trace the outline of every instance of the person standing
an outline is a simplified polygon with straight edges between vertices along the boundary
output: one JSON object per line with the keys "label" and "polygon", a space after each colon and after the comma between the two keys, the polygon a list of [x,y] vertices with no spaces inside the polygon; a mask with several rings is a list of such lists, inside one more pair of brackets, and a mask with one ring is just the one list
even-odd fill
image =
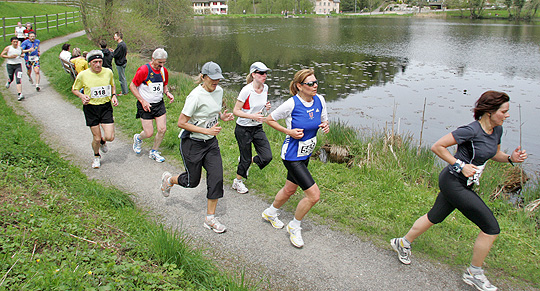
{"label": "person standing", "polygon": [[[88,70],[85,70],[78,74],[72,86],[72,93],[81,99],[87,127],[89,126],[93,136],[92,145],[94,156],[92,164],[92,168],[100,168],[101,164],[100,149],[103,154],[109,151],[106,142],[114,141],[115,133],[112,105],[117,106],[118,104],[112,71],[102,68],[103,53],[99,50],[92,50],[87,55],[87,60],[90,66]],[[79,91],[84,88],[83,92]]]}
{"label": "person standing", "polygon": [[[489,159],[499,162],[514,164],[523,162],[527,157],[526,152],[518,147],[509,155],[501,151],[500,143],[503,130],[502,126],[505,119],[509,117],[509,97],[505,92],[485,91],[476,102],[473,110],[475,122],[462,126],[440,138],[431,148],[434,153],[450,165],[441,170],[439,177],[439,185],[440,191],[431,210],[426,214],[417,219],[406,235],[401,238],[395,238],[390,241],[392,247],[398,254],[398,258],[403,264],[410,265],[411,243],[432,226],[441,222],[456,209],[480,228],[480,232],[474,244],[471,263],[462,276],[464,282],[481,290],[493,291],[498,289],[486,277],[482,268],[484,261],[500,231],[499,225],[491,210],[472,188],[474,184],[478,184],[481,175]],[[454,156],[447,148],[457,144],[457,150]]]}
{"label": "person standing", "polygon": [[19,45],[26,39],[25,34],[25,28],[23,27],[21,22],[20,21],[17,24],[16,28],[15,26],[15,35],[18,39],[19,43],[20,41]]}
{"label": "person standing", "polygon": [[113,55],[118,74],[119,80],[121,87],[121,93],[119,96],[128,94],[128,87],[125,75],[125,70],[127,63],[127,46],[123,40],[123,34],[120,32],[116,32],[114,35],[114,40],[118,43],[116,48],[113,52]]}
{"label": "person standing", "polygon": [[[242,195],[249,191],[243,182],[242,177],[247,179],[249,166],[254,162],[261,170],[268,165],[272,159],[272,154],[269,142],[263,129],[262,124],[265,117],[261,112],[270,110],[271,106],[267,99],[268,95],[268,85],[265,84],[267,73],[271,71],[263,62],[255,62],[250,67],[250,71],[246,78],[247,85],[243,87],[238,96],[233,112],[238,118],[236,122],[235,135],[238,144],[240,155],[236,175],[232,185],[232,188]],[[252,143],[258,155],[252,157]]]}
{"label": "person standing", "polygon": [[218,200],[223,197],[223,166],[218,141],[216,137],[222,129],[219,125],[218,118],[224,121],[229,121],[234,119],[233,113],[221,112],[222,108],[223,89],[218,84],[223,77],[220,66],[214,62],[207,62],[203,66],[199,75],[198,86],[187,96],[184,107],[178,121],[178,125],[182,130],[179,136],[181,140],[180,145],[180,151],[186,172],[174,177],[169,171],[162,174],[161,189],[163,196],[168,197],[172,186],[176,184],[188,188],[196,188],[200,182],[203,167],[207,173],[207,214],[203,226],[217,233],[222,233],[226,231],[225,225],[221,224],[215,216]]}
{"label": "person standing", "polygon": [[143,128],[142,132],[134,135],[133,151],[137,154],[141,154],[141,149],[142,141],[153,136],[154,129],[153,124],[155,120],[157,131],[152,148],[149,153],[149,158],[162,163],[165,159],[158,150],[166,131],[166,110],[163,98],[164,94],[169,99],[169,103],[174,102],[174,97],[170,92],[168,86],[168,71],[164,66],[168,57],[167,53],[163,48],[158,48],[153,52],[151,62],[140,67],[137,71],[130,85],[130,90],[137,99],[137,111],[136,118],[141,118],[141,123]]}
{"label": "person standing", "polygon": [[22,71],[23,53],[30,52],[34,50],[34,48],[30,48],[26,50],[22,50],[22,49],[19,45],[19,41],[17,37],[11,37],[11,45],[5,47],[1,54],[2,57],[6,59],[6,67],[8,74],[8,80],[5,86],[9,88],[12,81],[15,79],[18,95],[17,100],[20,101],[24,99],[22,92],[22,81],[21,83],[22,75]]}
{"label": "person standing", "polygon": [[103,61],[103,67],[106,68],[110,69],[112,72],[112,65],[113,55],[111,51],[107,48],[107,43],[105,40],[101,40],[100,42],[100,46],[101,50],[102,51],[104,56]]}
{"label": "person standing", "polygon": [[[303,218],[320,199],[320,190],[308,169],[309,159],[316,145],[317,140],[316,136],[319,128],[325,133],[329,133],[329,125],[325,100],[322,96],[317,95],[318,82],[312,69],[304,69],[297,72],[290,84],[290,92],[293,96],[281,105],[267,117],[266,121],[269,126],[287,135],[283,144],[281,152],[281,157],[288,172],[286,182],[282,189],[278,192],[273,202],[262,214],[263,219],[271,223],[274,228],[280,229],[285,225],[278,217],[278,209],[285,204],[296,191],[299,185],[305,193],[305,197],[301,199],[297,206],[293,220],[287,226],[287,230],[290,235],[290,241],[296,247],[300,248],[305,245],[301,233],[301,223]],[[285,119],[286,127],[281,126],[276,120]]]}
{"label": "person standing", "polygon": [[30,82],[33,84],[33,80],[31,75],[33,70],[35,72],[36,78],[35,88],[39,93],[40,89],[39,83],[40,81],[40,61],[39,63],[40,51],[39,47],[41,42],[36,37],[36,33],[32,31],[28,34],[28,39],[21,44],[21,48],[26,51],[25,56],[25,62],[27,70],[27,74]]}

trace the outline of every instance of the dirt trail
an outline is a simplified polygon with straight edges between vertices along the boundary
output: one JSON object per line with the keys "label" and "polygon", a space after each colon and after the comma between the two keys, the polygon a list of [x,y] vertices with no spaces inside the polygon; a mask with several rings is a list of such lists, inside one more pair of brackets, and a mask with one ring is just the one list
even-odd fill
{"label": "dirt trail", "polygon": [[[116,140],[109,144],[109,152],[103,155],[101,168],[97,170],[90,169],[92,154],[90,144],[92,135],[85,124],[81,106],[75,106],[63,100],[61,96],[50,87],[46,78],[42,78],[41,92],[36,92],[24,76],[23,81],[23,92],[27,99],[13,106],[24,108],[43,128],[42,138],[81,168],[89,176],[133,194],[138,205],[162,217],[162,221],[169,226],[181,228],[201,245],[217,250],[215,256],[224,264],[228,264],[240,269],[245,265],[247,274],[255,277],[263,275],[271,282],[272,289],[287,290],[475,290],[461,282],[461,273],[446,266],[425,261],[413,255],[413,264],[407,267],[398,262],[395,252],[388,246],[382,249],[351,235],[332,230],[327,226],[319,225],[307,218],[303,224],[303,236],[306,243],[304,249],[297,249],[290,244],[286,229],[276,230],[261,220],[261,213],[269,204],[260,198],[250,195],[241,195],[230,189],[230,185],[225,185],[225,196],[218,204],[217,215],[228,228],[228,232],[219,235],[202,227],[206,208],[205,181],[197,189],[185,189],[175,186],[169,198],[162,197],[159,187],[161,173],[166,170],[175,173],[181,172],[181,168],[168,163],[160,164],[148,159],[148,143],[140,156],[134,155],[130,138],[133,133],[118,134]],[[40,47],[42,52],[73,37],[80,36],[83,32],[73,34],[43,42]],[[280,216],[286,223],[292,219],[293,214],[285,212]],[[15,85],[5,97],[12,100],[16,98]],[[59,61],[58,70],[62,69]]]}

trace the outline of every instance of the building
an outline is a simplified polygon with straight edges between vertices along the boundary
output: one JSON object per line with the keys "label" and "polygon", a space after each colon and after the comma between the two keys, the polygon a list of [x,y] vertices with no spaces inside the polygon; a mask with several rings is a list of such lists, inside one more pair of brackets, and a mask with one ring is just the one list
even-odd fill
{"label": "building", "polygon": [[318,14],[328,14],[332,12],[339,13],[340,11],[340,0],[315,0],[315,13]]}
{"label": "building", "polygon": [[195,14],[227,14],[228,12],[228,7],[225,0],[192,0],[192,6]]}

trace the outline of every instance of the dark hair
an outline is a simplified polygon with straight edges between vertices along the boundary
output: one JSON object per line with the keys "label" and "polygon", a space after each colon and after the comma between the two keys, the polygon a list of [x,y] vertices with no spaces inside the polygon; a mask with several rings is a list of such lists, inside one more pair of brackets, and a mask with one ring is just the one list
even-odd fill
{"label": "dark hair", "polygon": [[121,39],[123,39],[123,33],[121,32],[115,32],[116,35]]}
{"label": "dark hair", "polygon": [[290,94],[294,96],[299,92],[298,88],[296,85],[303,82],[308,77],[315,74],[313,69],[303,69],[297,72],[296,72],[293,79],[290,83],[289,87],[290,91]]}
{"label": "dark hair", "polygon": [[29,35],[34,34],[36,36],[37,36],[36,32],[32,31],[31,31],[27,34]]}
{"label": "dark hair", "polygon": [[62,45],[62,50],[67,51],[69,51],[70,47],[70,44],[66,43]]}
{"label": "dark hair", "polygon": [[492,113],[498,110],[503,103],[509,102],[510,98],[507,94],[503,92],[493,91],[490,90],[483,93],[480,97],[475,104],[475,108],[473,109],[474,115],[475,120],[479,120],[485,113]]}
{"label": "dark hair", "polygon": [[10,42],[14,41],[12,40],[17,40],[19,39],[15,36],[13,37],[11,37]]}
{"label": "dark hair", "polygon": [[100,47],[103,49],[107,47],[107,42],[105,40],[101,40],[99,43]]}

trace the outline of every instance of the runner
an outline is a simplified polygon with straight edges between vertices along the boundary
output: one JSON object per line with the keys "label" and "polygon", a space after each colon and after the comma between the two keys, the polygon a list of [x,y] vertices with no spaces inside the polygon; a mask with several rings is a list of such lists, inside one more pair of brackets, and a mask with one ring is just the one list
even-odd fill
{"label": "runner", "polygon": [[[475,121],[467,125],[462,126],[440,138],[431,148],[434,153],[449,164],[441,172],[439,176],[439,184],[440,192],[431,210],[416,221],[406,235],[401,238],[395,238],[390,241],[392,247],[398,254],[399,260],[404,264],[410,264],[411,243],[432,226],[441,222],[456,209],[463,213],[466,217],[478,226],[481,230],[474,245],[471,264],[466,270],[462,278],[464,282],[481,290],[497,290],[486,277],[482,268],[484,261],[500,231],[499,225],[493,213],[480,197],[472,189],[473,185],[477,184],[487,161],[491,159],[498,162],[521,163],[527,158],[526,152],[519,147],[509,155],[501,151],[500,144],[503,129],[502,124],[509,115],[509,97],[506,93],[494,91],[486,91],[476,102],[474,110]],[[447,148],[457,144],[457,153],[453,157]]]}
{"label": "runner", "polygon": [[174,97],[170,92],[168,86],[168,71],[164,66],[168,57],[167,52],[161,48],[157,48],[152,55],[152,59],[150,63],[139,67],[130,85],[130,90],[137,99],[137,111],[136,118],[141,118],[141,123],[144,131],[134,135],[133,149],[136,154],[140,154],[141,150],[142,140],[152,137],[154,132],[153,120],[155,120],[157,131],[152,148],[149,153],[149,158],[162,163],[165,159],[158,150],[166,131],[166,110],[163,98],[164,93],[169,99],[169,103],[174,102]]}
{"label": "runner", "polygon": [[223,171],[221,154],[216,136],[220,133],[221,129],[219,125],[218,118],[224,121],[229,121],[234,119],[233,113],[221,112],[222,106],[223,90],[218,84],[223,77],[220,66],[213,62],[208,62],[203,65],[198,81],[199,85],[187,96],[184,107],[178,121],[178,126],[183,129],[179,136],[181,138],[180,151],[186,171],[178,176],[173,176],[168,172],[164,172],[162,176],[161,189],[164,196],[169,197],[171,187],[176,184],[188,188],[197,187],[200,182],[203,166],[207,172],[207,213],[203,226],[217,233],[222,233],[226,231],[225,225],[221,224],[215,216],[218,199],[223,197]]}
{"label": "runner", "polygon": [[15,35],[18,39],[19,43],[20,41],[19,45],[26,39],[25,34],[25,27],[23,27],[21,22],[20,21],[17,24],[16,28],[15,26]]}
{"label": "runner", "polygon": [[[112,105],[117,106],[118,104],[112,71],[108,69],[103,69],[102,66],[103,53],[98,50],[91,50],[87,56],[87,60],[90,65],[89,69],[85,70],[78,74],[72,88],[72,93],[81,99],[85,116],[87,126],[89,126],[93,136],[92,145],[94,156],[92,168],[100,168],[101,162],[100,149],[102,153],[108,152],[107,141],[113,141],[115,133]],[[84,88],[84,93],[79,92]],[[103,129],[103,134],[100,130]]]}
{"label": "runner", "polygon": [[29,38],[30,31],[31,32],[35,32],[32,27],[32,24],[29,22],[28,21],[25,25],[25,29],[23,31],[25,39],[25,40]]}
{"label": "runner", "polygon": [[[296,247],[300,248],[305,245],[301,233],[301,221],[308,212],[320,199],[320,190],[308,169],[309,158],[316,145],[316,134],[320,127],[325,133],[329,133],[329,126],[325,99],[317,94],[318,82],[312,69],[304,69],[297,72],[290,84],[290,92],[293,96],[271,113],[266,120],[271,127],[287,135],[283,144],[281,152],[281,157],[288,172],[285,185],[277,194],[272,204],[262,214],[263,219],[271,223],[274,228],[280,229],[285,225],[279,218],[278,209],[287,202],[300,185],[306,196],[298,203],[294,218],[287,226],[291,243]],[[280,125],[276,120],[285,119],[286,128]]]}
{"label": "runner", "polygon": [[[246,78],[248,84],[240,91],[238,98],[233,111],[234,115],[239,117],[236,122],[235,135],[238,145],[240,154],[236,177],[233,181],[232,188],[241,194],[247,193],[248,189],[243,182],[242,177],[247,179],[249,166],[253,163],[257,164],[261,170],[268,165],[272,159],[272,154],[269,142],[263,129],[262,124],[264,120],[263,110],[268,111],[271,107],[270,102],[267,101],[268,91],[268,85],[264,84],[267,76],[267,72],[272,71],[261,62],[255,62],[250,67],[250,71]],[[258,155],[252,158],[252,143]]]}
{"label": "runner", "polygon": [[22,64],[23,60],[22,55],[26,52],[30,52],[34,50],[34,47],[27,50],[23,50],[19,45],[19,41],[17,37],[11,37],[11,45],[5,47],[1,54],[2,57],[6,59],[6,67],[8,74],[9,79],[6,84],[6,88],[9,88],[12,81],[15,79],[17,88],[18,96],[17,100],[20,101],[24,99],[22,92],[22,84],[21,80],[22,76]]}
{"label": "runner", "polygon": [[[24,57],[27,70],[27,73],[30,83],[33,84],[33,80],[31,75],[33,70],[35,72],[36,78],[35,88],[39,93],[40,89],[39,83],[40,81],[40,61],[39,63],[40,51],[39,47],[40,43],[40,40],[36,39],[36,33],[32,31],[29,34],[28,39],[22,42],[21,47],[26,52]],[[32,48],[35,50],[30,50]]]}

